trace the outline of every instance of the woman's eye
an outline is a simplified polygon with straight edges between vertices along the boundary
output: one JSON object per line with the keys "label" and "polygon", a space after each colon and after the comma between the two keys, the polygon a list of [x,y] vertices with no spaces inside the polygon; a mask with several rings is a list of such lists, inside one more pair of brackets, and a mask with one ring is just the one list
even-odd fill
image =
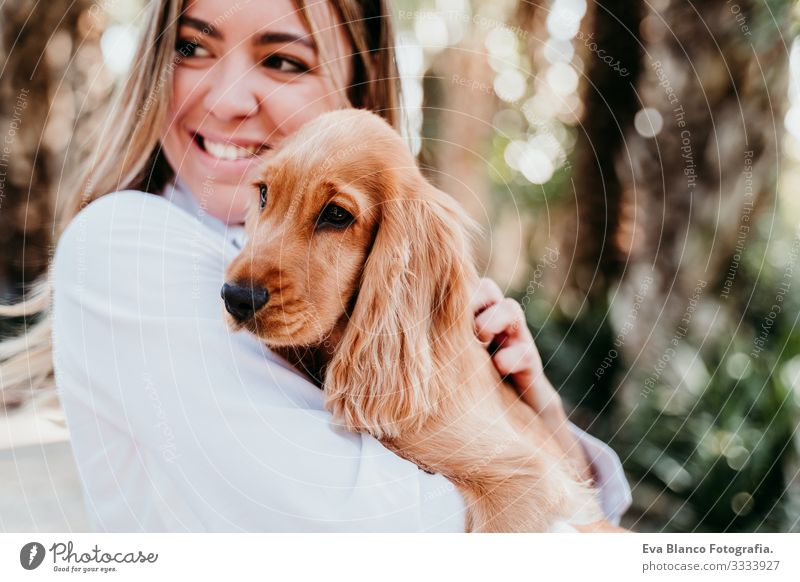
{"label": "woman's eye", "polygon": [[268,190],[267,185],[263,183],[259,185],[260,195],[260,208],[263,209],[265,208],[267,200]]}
{"label": "woman's eye", "polygon": [[351,224],[354,219],[353,215],[341,207],[334,204],[328,204],[323,210],[320,216],[319,225],[329,225],[339,228],[343,228]]}
{"label": "woman's eye", "polygon": [[176,44],[176,51],[185,57],[189,58],[193,57],[200,58],[205,58],[211,56],[211,53],[205,48],[193,41],[185,39],[181,39]]}
{"label": "woman's eye", "polygon": [[277,70],[281,72],[289,72],[298,73],[305,72],[309,70],[302,62],[282,56],[276,55],[272,55],[262,61],[263,65],[268,68]]}

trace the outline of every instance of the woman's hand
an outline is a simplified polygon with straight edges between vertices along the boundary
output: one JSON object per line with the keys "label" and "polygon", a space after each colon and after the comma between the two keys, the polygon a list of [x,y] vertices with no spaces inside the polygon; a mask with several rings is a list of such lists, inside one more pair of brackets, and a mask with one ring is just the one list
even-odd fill
{"label": "woman's hand", "polygon": [[591,467],[580,444],[570,429],[560,396],[544,374],[542,361],[526,322],[524,313],[519,303],[511,298],[505,298],[497,284],[492,279],[482,278],[472,296],[472,307],[475,314],[475,329],[478,337],[493,353],[492,360],[499,373],[507,378],[519,393],[523,401],[536,411],[550,430],[568,458],[576,463],[584,478],[592,478]]}

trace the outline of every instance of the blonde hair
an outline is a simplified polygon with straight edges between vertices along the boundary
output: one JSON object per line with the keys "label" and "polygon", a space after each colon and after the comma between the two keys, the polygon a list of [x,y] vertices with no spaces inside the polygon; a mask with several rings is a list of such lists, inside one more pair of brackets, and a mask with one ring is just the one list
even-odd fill
{"label": "blonde hair", "polygon": [[[103,195],[123,189],[134,189],[158,194],[175,175],[161,152],[159,140],[166,116],[173,70],[180,58],[175,53],[178,23],[182,8],[180,0],[159,0],[151,4],[142,36],[133,62],[137,63],[120,87],[108,113],[105,126],[111,130],[98,139],[95,152],[68,187],[65,202],[57,207],[56,239],[82,207]],[[353,47],[351,62],[353,76],[346,95],[352,106],[374,110],[396,129],[400,129],[400,84],[395,54],[395,34],[389,0],[328,0],[335,11]],[[24,301],[13,305],[0,305],[0,317],[25,317],[24,331],[21,335],[0,341],[0,408],[20,405],[32,397],[49,394],[54,386],[51,335],[49,274],[45,274],[31,289]],[[293,0],[302,19],[315,37],[319,34],[305,0]],[[324,43],[316,42],[321,51]]]}

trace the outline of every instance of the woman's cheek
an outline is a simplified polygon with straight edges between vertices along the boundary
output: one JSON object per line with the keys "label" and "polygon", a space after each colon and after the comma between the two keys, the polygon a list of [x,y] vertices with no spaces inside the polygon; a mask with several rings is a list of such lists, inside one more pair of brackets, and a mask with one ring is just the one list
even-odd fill
{"label": "woman's cheek", "polygon": [[303,125],[324,113],[345,106],[338,99],[322,77],[316,77],[307,81],[294,84],[288,84],[276,90],[270,102],[270,116],[275,120],[279,120],[280,132],[285,135],[289,135],[295,132]]}

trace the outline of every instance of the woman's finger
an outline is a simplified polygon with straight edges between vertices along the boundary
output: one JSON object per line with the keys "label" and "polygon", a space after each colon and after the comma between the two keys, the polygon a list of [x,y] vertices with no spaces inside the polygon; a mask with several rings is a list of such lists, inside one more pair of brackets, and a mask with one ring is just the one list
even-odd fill
{"label": "woman's finger", "polygon": [[527,371],[529,376],[533,377],[541,373],[541,361],[533,343],[517,343],[507,347],[501,348],[493,355],[493,359],[498,370],[502,375],[512,375]]}
{"label": "woman's finger", "polygon": [[566,418],[561,397],[549,381],[544,373],[542,361],[535,344],[531,341],[512,344],[497,351],[493,356],[494,365],[502,375],[509,376],[513,385],[520,395],[524,402],[549,420],[559,421]]}
{"label": "woman's finger", "polygon": [[470,298],[470,303],[473,313],[477,315],[487,308],[502,301],[504,296],[496,282],[488,278],[481,278],[478,282],[477,286]]}
{"label": "woman's finger", "polygon": [[529,332],[525,323],[524,313],[518,302],[509,298],[505,298],[484,310],[476,317],[475,327],[479,340],[483,342],[489,342],[502,332],[510,339],[513,340],[524,336],[525,332]]}

